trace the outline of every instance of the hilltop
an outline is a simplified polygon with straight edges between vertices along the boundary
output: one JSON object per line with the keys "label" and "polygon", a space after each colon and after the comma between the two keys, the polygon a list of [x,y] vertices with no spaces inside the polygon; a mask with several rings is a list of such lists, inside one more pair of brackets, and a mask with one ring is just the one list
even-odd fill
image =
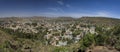
{"label": "hilltop", "polygon": [[113,18],[105,17],[82,17],[78,19],[81,20],[83,22],[94,24],[104,25],[108,25],[108,26],[120,24],[120,19]]}

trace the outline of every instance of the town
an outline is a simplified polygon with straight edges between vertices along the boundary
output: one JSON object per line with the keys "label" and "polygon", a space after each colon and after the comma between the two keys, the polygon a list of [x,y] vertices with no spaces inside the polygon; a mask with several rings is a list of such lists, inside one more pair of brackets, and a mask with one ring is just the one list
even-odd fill
{"label": "town", "polygon": [[[97,34],[96,30],[95,32],[96,26],[85,23],[79,22],[74,21],[76,20],[68,22],[63,22],[59,21],[61,22],[56,22],[50,19],[49,21],[47,20],[43,20],[45,19],[41,20],[36,22],[28,20],[29,21],[18,21],[20,20],[16,21],[13,21],[1,22],[1,27],[8,29],[10,29],[14,31],[18,31],[19,32],[32,34],[35,35],[33,34],[41,33],[41,35],[43,35],[45,43],[43,44],[47,45],[62,46],[64,46],[70,44],[79,42],[81,39],[82,38],[87,34],[93,34],[97,35]],[[48,22],[51,20],[53,22]]]}
{"label": "town", "polygon": [[[15,50],[23,52],[37,52],[41,51],[42,52],[46,52],[46,50],[50,52],[60,52],[58,51],[65,52],[82,52],[87,51],[85,52],[94,51],[97,49],[101,47],[101,50],[110,52],[110,48],[112,52],[116,52],[120,49],[119,46],[119,28],[120,30],[119,21],[120,23],[119,19],[110,18],[102,17],[83,17],[79,18],[65,17],[30,17],[7,17],[5,18],[1,18],[0,21],[0,29],[1,37],[0,37],[2,41],[1,42],[1,47],[0,47],[3,52],[10,51],[14,52]],[[102,48],[104,47],[105,49]]]}

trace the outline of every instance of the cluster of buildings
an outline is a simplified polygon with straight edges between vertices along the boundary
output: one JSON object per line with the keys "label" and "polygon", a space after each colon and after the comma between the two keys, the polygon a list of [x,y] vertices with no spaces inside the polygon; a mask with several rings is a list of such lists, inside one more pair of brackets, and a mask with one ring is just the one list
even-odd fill
{"label": "cluster of buildings", "polygon": [[41,33],[45,31],[46,31],[46,33],[41,35],[44,35],[45,43],[47,45],[62,46],[64,46],[68,44],[75,43],[79,42],[79,41],[84,35],[89,34],[97,34],[95,30],[95,26],[92,26],[92,25],[88,27],[87,24],[76,23],[74,22],[75,23],[71,22],[64,22],[66,23],[60,22],[59,23],[53,22],[49,22],[45,21],[41,22],[36,22],[28,21],[24,22],[18,21],[14,21],[16,22],[8,22],[0,23],[0,26],[6,28],[13,29],[14,31],[18,30],[16,31],[27,33]]}

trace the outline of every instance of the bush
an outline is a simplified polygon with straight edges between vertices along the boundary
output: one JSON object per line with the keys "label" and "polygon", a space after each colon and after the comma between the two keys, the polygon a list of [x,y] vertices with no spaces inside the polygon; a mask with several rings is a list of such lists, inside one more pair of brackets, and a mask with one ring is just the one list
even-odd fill
{"label": "bush", "polygon": [[87,34],[87,36],[86,34],[80,42],[80,46],[81,44],[80,48],[83,52],[87,47],[89,47],[93,44],[95,44],[95,38],[94,40],[95,36],[94,34]]}
{"label": "bush", "polygon": [[114,45],[116,49],[120,51],[120,42],[118,42]]}
{"label": "bush", "polygon": [[55,51],[52,52],[69,52],[68,49],[67,49],[63,47],[59,47],[53,50]]}

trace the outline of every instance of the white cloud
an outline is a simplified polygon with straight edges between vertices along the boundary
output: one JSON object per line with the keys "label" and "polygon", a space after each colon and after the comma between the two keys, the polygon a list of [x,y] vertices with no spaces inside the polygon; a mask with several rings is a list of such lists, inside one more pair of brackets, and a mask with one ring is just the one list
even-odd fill
{"label": "white cloud", "polygon": [[58,4],[63,5],[64,5],[64,2],[62,1],[57,1]]}
{"label": "white cloud", "polygon": [[63,12],[65,11],[61,8],[58,8],[59,12],[65,13]]}
{"label": "white cloud", "polygon": [[70,8],[71,6],[68,4],[66,4],[66,7]]}
{"label": "white cloud", "polygon": [[48,9],[56,12],[60,12],[64,13],[64,10],[61,8],[56,7],[54,8],[48,8]]}
{"label": "white cloud", "polygon": [[58,9],[56,8],[47,8],[50,10],[54,11],[58,11]]}
{"label": "white cloud", "polygon": [[111,16],[109,12],[101,11],[100,12],[96,12],[96,16],[101,16],[110,17]]}
{"label": "white cloud", "polygon": [[66,15],[76,17],[89,16],[93,16],[106,17],[114,17],[114,16],[110,14],[112,13],[102,11],[101,12],[97,12],[91,13],[93,12],[89,13],[70,13]]}
{"label": "white cloud", "polygon": [[111,16],[111,13],[102,11],[98,12],[90,13],[65,13],[53,12],[48,12],[44,13],[44,15],[51,16],[69,16],[79,18],[77,17],[88,16],[95,17],[93,16],[104,17],[115,17],[113,18],[117,17],[112,14]]}
{"label": "white cloud", "polygon": [[57,1],[58,4],[69,8],[71,7],[71,5],[66,3],[61,0]]}

